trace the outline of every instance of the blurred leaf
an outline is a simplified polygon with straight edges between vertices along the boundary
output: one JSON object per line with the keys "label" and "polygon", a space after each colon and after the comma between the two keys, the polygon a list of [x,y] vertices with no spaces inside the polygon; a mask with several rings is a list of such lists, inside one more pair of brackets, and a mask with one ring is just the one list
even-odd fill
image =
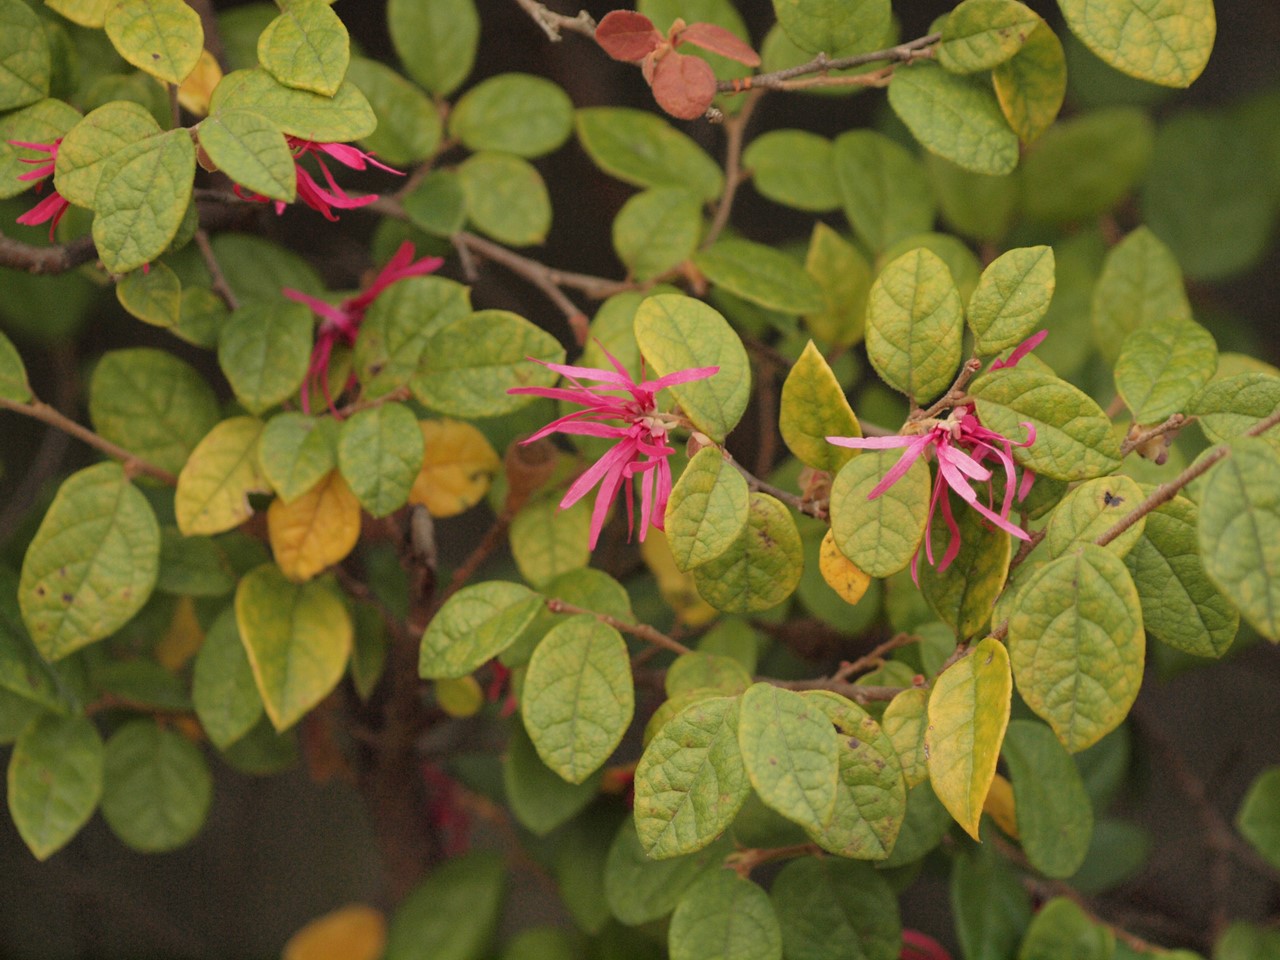
{"label": "blurred leaf", "polygon": [[690,885],[674,911],[668,933],[668,944],[671,960],[782,960],[782,942],[776,914],[767,894],[756,884],[729,870],[712,870],[702,875]]}
{"label": "blurred leaf", "polygon": [[251,731],[263,716],[263,704],[254,681],[252,667],[237,627],[234,608],[228,605],[218,617],[208,631],[195,661],[192,686],[192,696],[196,713],[210,742],[224,751]]}
{"label": "blurred leaf", "polygon": [[466,201],[468,218],[477,230],[502,243],[514,246],[526,246],[543,243],[551,226],[552,208],[545,184],[540,174],[529,162],[511,154],[487,151],[469,156],[456,170]]}
{"label": "blurred leaf", "polygon": [[612,238],[615,251],[630,273],[639,280],[651,279],[677,267],[693,255],[702,234],[701,203],[696,195],[682,188],[662,187],[643,191],[629,198],[613,221]]}
{"label": "blurred leaf", "polygon": [[42,862],[65,845],[87,821],[97,806],[103,790],[103,745],[92,722],[83,716],[61,717],[46,713],[36,719],[19,738],[10,757],[8,769],[8,805],[15,826],[34,856]]}
{"label": "blurred leaf", "polygon": [[512,521],[509,537],[513,559],[525,580],[536,587],[541,587],[561,574],[585,568],[591,559],[592,502],[584,498],[563,510],[553,498],[539,498],[524,506]]}
{"label": "blurred leaf", "polygon": [[506,872],[500,854],[490,851],[477,851],[452,859],[434,870],[410,892],[397,909],[390,926],[384,960],[479,960],[486,955],[495,934],[505,892]]}
{"label": "blurred leaf", "polygon": [[824,52],[829,56],[837,58],[872,49],[864,45],[870,39],[880,40],[887,33],[892,15],[889,0],[860,0],[854,4],[842,0],[809,0],[805,3],[794,0],[774,0],[774,10],[780,26],[797,46],[811,53]]}
{"label": "blurred leaf", "polygon": [[429,97],[394,70],[378,61],[361,57],[352,57],[346,76],[368,99],[377,119],[377,128],[362,138],[362,145],[386,164],[407,166],[430,158],[438,149],[443,133],[439,111]]}
{"label": "blurred leaf", "polygon": [[573,104],[560,86],[545,78],[523,73],[504,73],[484,80],[461,97],[449,114],[449,133],[472,151],[495,150],[530,158],[537,157],[555,150],[569,138],[573,125]]}
{"label": "blurred leaf", "polygon": [[832,143],[824,137],[802,130],[783,129],[770,131],[753,139],[743,154],[742,164],[750,172],[755,189],[764,196],[778,203],[805,211],[821,213],[838,209],[841,201],[836,183]]}
{"label": "blurred leaf", "polygon": [[771,897],[781,927],[784,955],[788,957],[825,956],[853,960],[897,960],[901,946],[901,923],[896,897],[881,875],[865,864],[829,859],[806,857],[788,863],[773,881]]}
{"label": "blurred leaf", "polygon": [[315,488],[336,465],[336,451],[339,422],[329,417],[312,417],[301,413],[289,411],[274,415],[261,431],[257,453],[263,475],[283,503],[290,503]]}
{"label": "blurred leaf", "polygon": [[950,896],[956,930],[964,956],[970,960],[992,960],[1011,957],[1032,916],[1030,899],[1016,874],[1003,858],[995,854],[985,845],[965,851],[952,861]]}
{"label": "blurred leaf", "polygon": [[162,729],[150,720],[136,720],[121,726],[106,743],[103,768],[102,813],[112,831],[128,846],[143,853],[157,853],[172,850],[189,842],[203,826],[212,798],[212,777],[200,752],[191,742],[176,732]]}
{"label": "blurred leaf", "polygon": [[1009,725],[1002,753],[1010,772],[1016,806],[1019,841],[1031,865],[1046,876],[1061,879],[1073,875],[1081,866],[1088,851],[1094,825],[1093,811],[1074,762],[1049,727],[1031,720],[1014,720]]}
{"label": "blurred leaf", "polygon": [[117,3],[108,9],[102,24],[108,37],[121,56],[132,65],[166,83],[180,84],[195,67],[204,44],[203,28],[198,13],[181,0],[135,0],[127,3]]}
{"label": "blurred leaf", "polygon": [[503,781],[506,799],[516,820],[523,826],[539,837],[544,836],[576,817],[598,795],[604,771],[598,771],[580,784],[569,783],[543,763],[522,724],[513,723],[503,762]]}
{"label": "blurred leaf", "polygon": [[1217,349],[1213,336],[1197,323],[1184,317],[1172,316],[1152,319],[1129,334],[1123,341],[1115,369],[1116,388],[1132,412],[1135,423],[1142,424],[1157,423],[1172,414],[1184,410],[1187,404],[1213,376],[1217,365]]}
{"label": "blurred leaf", "polygon": [[180,322],[182,289],[179,278],[165,263],[159,262],[151,265],[149,270],[138,269],[131,272],[120,279],[116,286],[116,293],[119,303],[128,313],[144,323],[163,328],[172,328]]}
{"label": "blurred leaf", "polygon": [[387,24],[395,50],[410,75],[434,95],[444,97],[455,91],[470,74],[476,53],[480,29],[480,21],[473,0],[390,0],[387,9]]}
{"label": "blurred leaf", "polygon": [[695,853],[663,860],[651,860],[640,843],[633,816],[624,819],[610,848],[605,865],[604,888],[610,910],[619,921],[632,927],[666,917],[675,907],[692,882],[704,873],[719,871],[725,856],[734,848],[732,842],[726,836]]}
{"label": "blurred leaf", "polygon": [[598,167],[612,176],[640,187],[678,187],[690,190],[706,201],[713,201],[719,196],[723,186],[723,175],[714,160],[690,138],[659,117],[645,111],[615,107],[596,107],[577,110],[575,117],[577,135],[584,149]]}
{"label": "blurred leaf", "polygon": [[40,20],[30,6],[18,0],[0,0],[0,111],[7,111],[39,101],[48,95],[52,73],[50,47]]}
{"label": "blurred leaf", "polygon": [[934,221],[934,202],[921,166],[913,155],[883,135],[869,130],[852,130],[842,134],[833,142],[833,160],[844,214],[855,233],[873,252],[880,252],[901,238],[929,230]]}
{"label": "blurred leaf", "polygon": [[713,283],[750,302],[766,308],[792,314],[813,313],[824,308],[825,300],[821,289],[796,261],[780,251],[764,245],[730,237],[720,239],[694,256],[694,264]]}
{"label": "blurred leaf", "polygon": [[864,255],[841,235],[821,222],[815,222],[805,263],[805,270],[821,286],[826,302],[825,308],[804,316],[806,326],[817,337],[837,347],[851,346],[861,340],[864,334],[867,301],[872,281],[872,270]]}
{"label": "blurred leaf", "polygon": [[1115,936],[1110,928],[1094,922],[1087,917],[1078,905],[1065,897],[1055,897],[1045,904],[1034,916],[1024,936],[1018,956],[1020,960],[1111,960],[1115,949]]}
{"label": "blurred leaf", "polygon": [[285,944],[282,953],[282,960],[377,960],[382,956],[387,937],[387,921],[380,911],[366,905],[351,904],[325,914],[310,921],[294,933]]}

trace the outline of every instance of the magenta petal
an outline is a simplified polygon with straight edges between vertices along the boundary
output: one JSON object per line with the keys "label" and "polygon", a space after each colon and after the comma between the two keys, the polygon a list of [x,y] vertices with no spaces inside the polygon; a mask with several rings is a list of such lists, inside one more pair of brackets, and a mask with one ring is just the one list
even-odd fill
{"label": "magenta petal", "polygon": [[939,573],[944,572],[955,559],[961,548],[962,542],[959,528],[951,510],[949,498],[944,490],[940,495],[942,513],[948,530],[949,542],[946,550],[936,569]]}
{"label": "magenta petal", "polygon": [[1005,360],[996,360],[989,366],[991,370],[1014,367],[1028,354],[1041,344],[1048,334],[1048,329],[1038,332],[1024,341],[1015,348]]}
{"label": "magenta petal", "polygon": [[900,479],[906,473],[927,447],[937,440],[931,432],[911,439],[911,442],[895,464],[868,494],[867,499],[874,499],[882,494]]}
{"label": "magenta petal", "polygon": [[285,288],[281,291],[285,297],[289,299],[307,306],[313,313],[330,321],[341,329],[348,320],[347,314],[341,309],[327,302],[292,288]]}
{"label": "magenta petal", "polygon": [[641,384],[641,388],[652,393],[664,388],[689,382],[708,378],[718,373],[720,368],[716,366],[693,368],[672,373],[652,381],[646,381]]}
{"label": "magenta petal", "polygon": [[888,449],[908,446],[917,441],[917,437],[893,435],[884,437],[851,437],[829,436],[825,438],[828,442],[838,446],[857,449]]}

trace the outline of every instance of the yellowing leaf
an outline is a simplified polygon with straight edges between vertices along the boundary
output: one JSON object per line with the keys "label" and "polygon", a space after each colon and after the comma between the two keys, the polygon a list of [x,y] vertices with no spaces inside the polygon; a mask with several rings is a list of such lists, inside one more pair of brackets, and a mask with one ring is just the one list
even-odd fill
{"label": "yellowing leaf", "polygon": [[664,601],[673,608],[681,622],[693,628],[704,626],[714,620],[719,615],[719,611],[702,598],[697,590],[692,573],[683,573],[677,568],[673,554],[665,536],[651,535],[641,545],[641,557],[657,581],[659,590]]}
{"label": "yellowing leaf", "polygon": [[180,105],[189,112],[200,117],[207,115],[212,93],[222,79],[223,74],[217,60],[206,48],[201,52],[195,67],[179,87],[177,95]]}
{"label": "yellowing leaf", "polygon": [[437,705],[450,717],[463,718],[472,716],[479,712],[484,703],[484,693],[474,676],[469,674],[459,678],[439,678],[434,682]]}
{"label": "yellowing leaf", "polygon": [[841,598],[850,604],[857,604],[862,598],[869,586],[871,578],[843,555],[836,546],[833,533],[828,529],[820,545],[819,568],[825,581]]}
{"label": "yellowing leaf", "polygon": [[997,773],[994,777],[983,805],[983,812],[987,813],[1006,834],[1015,840],[1019,838],[1014,798],[1012,786],[1006,778]]}
{"label": "yellowing leaf", "polygon": [[1188,87],[1200,74],[1207,63],[1216,36],[1216,20],[1213,0],[1060,0],[1059,5],[1069,28],[1100,58],[1122,72],[1149,82],[1172,87]]}
{"label": "yellowing leaf", "polygon": [[359,537],[361,522],[360,503],[336,470],[330,472],[308,492],[288,503],[278,499],[272,502],[267,515],[269,537],[276,562],[287,577],[298,582],[307,580],[346,557],[354,547]]}
{"label": "yellowing leaf", "polygon": [[156,661],[169,672],[177,672],[196,655],[204,641],[204,631],[197,619],[193,599],[189,596],[183,596],[178,599],[169,627],[165,634],[153,649]]}
{"label": "yellowing leaf", "polygon": [[179,528],[185,536],[220,533],[233,528],[253,514],[248,498],[249,493],[264,493],[270,490],[259,466],[257,448],[263,424],[255,418],[243,416],[222,421],[205,436],[192,452],[178,478],[175,502],[175,513]]}
{"label": "yellowing leaf", "polygon": [[366,905],[350,904],[312,920],[296,932],[287,942],[282,953],[282,960],[375,960],[382,955],[386,942],[386,919],[380,911]]}
{"label": "yellowing leaf", "polygon": [[422,468],[414,482],[409,495],[409,502],[425,506],[432,516],[442,518],[455,516],[475,505],[485,496],[500,465],[500,459],[483,434],[472,425],[460,421],[441,419],[421,421],[420,425],[425,447],[425,456]]}

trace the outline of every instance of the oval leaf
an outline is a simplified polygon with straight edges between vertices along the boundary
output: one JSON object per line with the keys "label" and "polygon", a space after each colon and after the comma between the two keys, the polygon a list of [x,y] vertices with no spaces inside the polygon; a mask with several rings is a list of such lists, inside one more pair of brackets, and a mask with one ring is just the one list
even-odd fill
{"label": "oval leaf", "polygon": [[782,939],[775,912],[767,894],[757,885],[730,870],[710,870],[691,885],[674,911],[668,933],[668,947],[671,960],[782,960]]}
{"label": "oval leaf", "polygon": [[1047,876],[1060,879],[1073,875],[1081,866],[1089,849],[1094,823],[1092,806],[1074,761],[1048,727],[1030,720],[1015,720],[1009,724],[1002,753],[1010,773],[1017,817],[1018,839],[1032,866]]}
{"label": "oval leaf", "polygon": [[290,0],[282,9],[282,13],[269,23],[258,38],[257,51],[259,63],[283,85],[331,97],[336,94],[346,74],[350,55],[350,47],[347,29],[326,0]]}
{"label": "oval leaf", "polygon": [[1053,248],[1046,246],[1011,249],[993,261],[984,269],[978,285],[970,299],[967,318],[975,339],[975,352],[981,356],[991,356],[1016,346],[1032,334],[1047,312],[1055,290],[1055,260]]}
{"label": "oval leaf", "polygon": [[190,841],[203,826],[212,798],[212,776],[198,748],[177,732],[162,729],[150,720],[137,720],[120,727],[106,743],[104,758],[102,806],[103,816],[112,830],[127,846],[144,853],[159,853],[175,849]]}
{"label": "oval leaf", "polygon": [[693,569],[692,573],[699,594],[715,608],[727,612],[751,612],[768,609],[784,601],[797,588],[803,567],[803,548],[793,517],[779,501],[765,494],[753,493],[750,498],[746,525],[732,545],[716,558]]}
{"label": "oval leaf", "polygon": [[103,24],[107,36],[121,56],[132,65],[166,83],[181,84],[196,66],[204,43],[203,27],[198,13],[182,0],[131,0],[114,4],[107,12]]}
{"label": "oval leaf", "polygon": [[1187,404],[1213,376],[1217,367],[1217,347],[1213,336],[1195,321],[1178,317],[1165,317],[1148,322],[1125,337],[1115,368],[1117,390],[1139,424],[1152,424],[1185,409]]}
{"label": "oval leaf", "polygon": [[543,607],[542,597],[520,584],[496,581],[467,586],[450,597],[432,619],[423,636],[419,660],[419,675],[427,679],[463,677],[514,643]]}
{"label": "oval leaf", "polygon": [[868,450],[856,456],[837,475],[832,486],[830,505],[833,537],[840,552],[860,569],[873,577],[887,577],[907,567],[920,545],[928,516],[932,485],[928,466],[918,458],[902,477],[877,498],[868,500],[868,495],[898,460],[900,453],[895,450]]}
{"label": "oval leaf", "polygon": [[284,135],[274,123],[259,114],[246,109],[227,109],[203,121],[198,128],[201,147],[218,169],[247,190],[275,200],[291,203],[295,200],[297,177],[295,162]]}
{"label": "oval leaf", "polygon": [[1168,0],[1156,7],[1132,3],[1115,3],[1108,0],[1059,0],[1059,6],[1069,27],[1099,58],[1124,73],[1142,80],[1171,87],[1186,88],[1197,78],[1207,64],[1216,34],[1216,18],[1212,0]]}
{"label": "oval leaf", "polygon": [[750,492],[743,476],[716,447],[706,447],[692,458],[674,487],[667,505],[664,528],[677,568],[686,572],[723,555],[738,540],[748,521]]}
{"label": "oval leaf", "polygon": [[425,451],[423,434],[416,418],[408,406],[398,403],[385,404],[358,412],[343,423],[338,437],[337,458],[339,469],[362,506],[374,517],[387,516],[405,504],[413,484],[421,469]]}
{"label": "oval leaf", "polygon": [[103,745],[92,722],[83,716],[63,717],[45,713],[28,726],[16,743],[9,761],[7,785],[9,810],[19,834],[37,859],[43,861],[67,843],[87,821],[97,806],[102,793]]}
{"label": "oval leaf", "polygon": [[191,454],[178,478],[175,500],[175,513],[179,528],[185,535],[221,533],[238,525],[254,513],[247,497],[251,493],[268,493],[270,489],[258,463],[258,446],[263,427],[261,421],[251,417],[236,417],[220,422],[204,437]]}

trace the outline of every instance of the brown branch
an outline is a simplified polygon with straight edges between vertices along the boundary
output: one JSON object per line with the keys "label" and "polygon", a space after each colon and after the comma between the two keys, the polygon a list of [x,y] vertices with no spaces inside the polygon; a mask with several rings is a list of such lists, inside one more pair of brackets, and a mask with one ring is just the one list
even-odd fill
{"label": "brown branch", "polygon": [[940,398],[927,408],[922,410],[918,409],[912,412],[910,419],[914,421],[918,421],[934,417],[943,410],[956,406],[965,398],[965,389],[967,385],[982,367],[981,360],[974,356],[963,365],[951,387]]}
{"label": "brown branch", "polygon": [[724,867],[733,870],[746,880],[755,868],[766,863],[806,856],[822,855],[826,852],[816,843],[804,843],[785,847],[771,848],[749,848],[741,849],[727,855],[724,860]]}
{"label": "brown branch", "polygon": [[718,92],[741,92],[747,89],[786,89],[785,84],[799,77],[846,69],[881,61],[904,63],[934,55],[930,47],[941,39],[941,34],[934,33],[893,47],[852,56],[834,59],[821,52],[811,61],[797,66],[751,77],[748,81],[738,80],[723,81],[717,84]]}
{"label": "brown branch", "polygon": [[734,466],[747,482],[749,488],[754,491],[765,493],[790,506],[799,512],[823,521],[828,521],[828,513],[826,504],[820,501],[808,500],[800,495],[789,492],[761,480],[735,460],[725,449],[724,455],[730,464]]}
{"label": "brown branch", "polygon": [[61,274],[97,259],[97,250],[91,235],[80,237],[65,245],[42,246],[25,243],[6,236],[0,231],[0,266],[21,270],[31,274]]}
{"label": "brown branch", "polygon": [[1122,457],[1143,446],[1152,440],[1170,433],[1175,433],[1190,422],[1190,418],[1180,413],[1175,413],[1161,423],[1126,438],[1121,444],[1121,453]]}
{"label": "brown branch", "polygon": [[900,687],[859,685],[845,681],[831,678],[817,678],[805,680],[782,680],[762,676],[755,679],[781,688],[795,691],[822,690],[833,692],[860,704],[879,701],[888,701],[910,687]]}
{"label": "brown branch", "polygon": [[764,91],[751,91],[743,101],[739,113],[726,119],[723,125],[726,133],[725,172],[725,187],[706,235],[701,244],[702,250],[712,245],[728,224],[738,187],[746,178],[741,166],[741,157],[745,130],[756,105]]}
{"label": "brown branch", "polygon": [[596,23],[587,11],[581,11],[573,18],[555,12],[536,0],[516,0],[516,2],[544,32],[551,41],[558,42],[563,39],[560,31],[567,30],[594,39]]}
{"label": "brown branch", "polygon": [[632,624],[609,615],[586,609],[556,598],[548,598],[545,602],[546,608],[553,613],[570,615],[579,614],[589,615],[621,632],[627,633],[655,646],[679,654],[684,654],[692,652],[690,648],[653,627],[643,624]]}
{"label": "brown branch", "polygon": [[0,409],[5,409],[39,421],[63,431],[113,458],[121,460],[128,474],[135,475],[139,473],[148,475],[170,486],[176,485],[177,479],[174,475],[106,439],[67,417],[51,405],[38,400],[23,405],[0,397]]}
{"label": "brown branch", "polygon": [[879,667],[884,663],[885,655],[896,649],[919,642],[920,638],[914,634],[902,632],[879,644],[867,653],[853,661],[844,661],[830,679],[837,681],[846,681],[851,677],[861,672]]}
{"label": "brown branch", "polygon": [[239,303],[227,280],[213,249],[211,245],[207,231],[202,227],[196,231],[194,239],[211,277],[211,288],[222,300],[231,311],[238,309]]}

